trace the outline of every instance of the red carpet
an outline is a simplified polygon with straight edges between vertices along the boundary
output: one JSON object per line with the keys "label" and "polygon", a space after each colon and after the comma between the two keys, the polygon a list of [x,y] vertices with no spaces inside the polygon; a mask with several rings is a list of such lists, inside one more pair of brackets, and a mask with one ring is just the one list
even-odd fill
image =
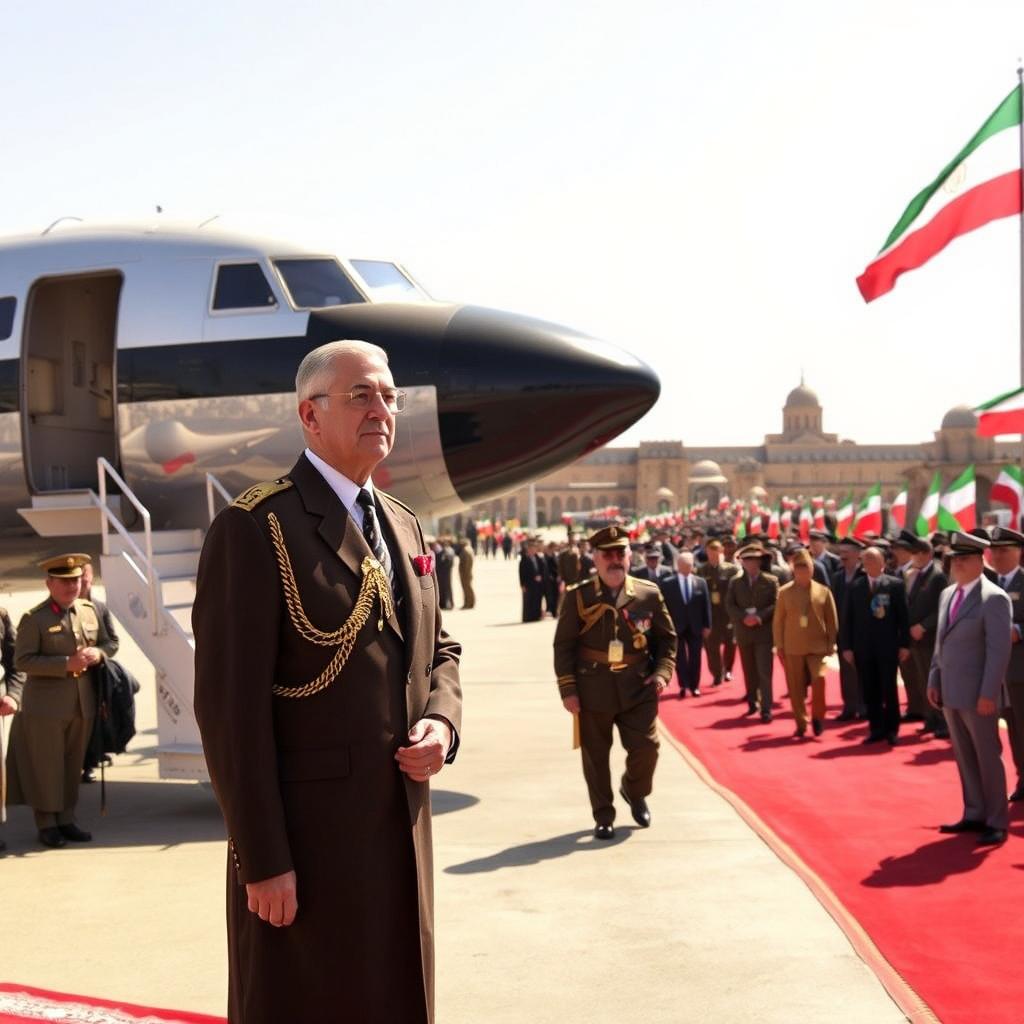
{"label": "red carpet", "polygon": [[166,1024],[225,1024],[224,1018],[183,1012],[164,1010],[124,1003],[59,993],[8,983],[0,983],[0,1024],[23,1024],[27,1022],[50,1022],[54,1024]]}
{"label": "red carpet", "polygon": [[[898,747],[859,745],[867,730],[863,723],[827,724],[823,737],[797,740],[781,669],[775,662],[775,722],[740,717],[746,706],[738,657],[734,679],[718,689],[702,682],[702,697],[678,700],[675,684],[662,696],[661,723],[773,847],[800,872],[912,1019],[950,1024],[1019,1024],[1024,1018],[1022,951],[1024,947],[1024,807],[1012,804],[1010,838],[1001,848],[978,850],[972,836],[940,836],[937,825],[960,819],[962,803],[957,771],[948,741],[918,739],[918,723],[903,725]],[[829,718],[838,712],[838,675],[828,678]],[[1009,786],[1016,782],[1003,733]]]}

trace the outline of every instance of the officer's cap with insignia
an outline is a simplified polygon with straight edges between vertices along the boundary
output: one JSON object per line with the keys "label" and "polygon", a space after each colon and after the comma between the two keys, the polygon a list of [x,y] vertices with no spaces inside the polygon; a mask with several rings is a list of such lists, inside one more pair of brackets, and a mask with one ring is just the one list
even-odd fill
{"label": "officer's cap with insignia", "polygon": [[603,550],[629,547],[629,539],[627,531],[617,526],[609,526],[599,530],[589,538],[589,543],[593,548]]}
{"label": "officer's cap with insignia", "polygon": [[760,558],[768,553],[762,545],[758,543],[751,543],[740,549],[737,553],[737,557],[741,560],[749,558]]}
{"label": "officer's cap with insignia", "polygon": [[867,545],[862,541],[852,536],[848,536],[838,540],[838,546],[841,548],[845,547],[859,551],[863,550]]}
{"label": "officer's cap with insignia", "polygon": [[646,558],[656,557],[660,559],[662,557],[663,553],[661,546],[654,544],[647,544],[644,548],[644,554]]}
{"label": "officer's cap with insignia", "polygon": [[821,541],[830,542],[834,540],[833,536],[826,530],[812,529],[809,532],[810,539],[821,540]]}
{"label": "officer's cap with insignia", "polygon": [[981,557],[991,544],[987,537],[982,537],[972,533],[966,533],[955,531],[950,534],[949,545],[949,552],[952,557],[976,555]]}
{"label": "officer's cap with insignia", "polygon": [[88,554],[76,553],[69,553],[52,557],[38,563],[39,567],[46,571],[48,576],[61,579],[76,579],[82,577],[82,570],[84,565],[91,563],[91,558]]}
{"label": "officer's cap with insignia", "polygon": [[1024,547],[1024,534],[1006,527],[996,526],[991,531],[991,547]]}

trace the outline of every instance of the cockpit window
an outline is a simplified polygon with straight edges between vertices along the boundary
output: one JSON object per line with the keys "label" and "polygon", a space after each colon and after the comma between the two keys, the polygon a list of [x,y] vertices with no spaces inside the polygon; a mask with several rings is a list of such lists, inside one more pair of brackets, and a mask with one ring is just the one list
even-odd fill
{"label": "cockpit window", "polygon": [[4,297],[0,299],[0,340],[4,340],[10,337],[13,329],[13,325],[16,307],[16,299],[13,297]]}
{"label": "cockpit window", "polygon": [[413,281],[408,278],[396,264],[390,262],[373,260],[352,260],[351,264],[375,299],[379,301],[421,301],[426,297]]}
{"label": "cockpit window", "polygon": [[297,308],[319,308],[364,302],[364,298],[335,260],[326,258],[300,258],[296,259],[280,259],[273,261],[285,285],[293,304]]}
{"label": "cockpit window", "polygon": [[238,263],[219,266],[213,301],[213,310],[231,310],[266,308],[278,305],[262,268],[256,263]]}

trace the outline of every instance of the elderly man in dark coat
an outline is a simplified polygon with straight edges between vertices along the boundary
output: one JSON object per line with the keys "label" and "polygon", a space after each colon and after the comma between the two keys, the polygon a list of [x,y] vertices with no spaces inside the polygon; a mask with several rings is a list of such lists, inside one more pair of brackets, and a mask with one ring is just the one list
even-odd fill
{"label": "elderly man in dark coat", "polygon": [[433,920],[430,781],[456,755],[460,719],[459,646],[442,630],[431,559],[414,513],[374,487],[369,474],[390,451],[405,395],[396,389],[383,350],[361,342],[335,342],[309,353],[297,376],[298,412],[308,447],[287,477],[248,489],[212,523],[201,557],[193,616],[196,651],[195,706],[213,786],[228,830],[229,1021],[233,1024],[280,1024],[284,1021],[350,1020],[424,1024],[433,1020]]}

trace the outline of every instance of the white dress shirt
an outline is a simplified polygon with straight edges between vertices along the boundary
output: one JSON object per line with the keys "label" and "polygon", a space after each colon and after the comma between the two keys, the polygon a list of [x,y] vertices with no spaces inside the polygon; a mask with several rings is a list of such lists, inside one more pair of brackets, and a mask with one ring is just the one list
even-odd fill
{"label": "white dress shirt", "polygon": [[304,453],[307,458],[323,477],[355,522],[362,533],[364,510],[357,502],[359,491],[363,489],[367,490],[375,504],[375,499],[372,479],[368,478],[365,484],[361,486],[324,461],[307,447]]}

